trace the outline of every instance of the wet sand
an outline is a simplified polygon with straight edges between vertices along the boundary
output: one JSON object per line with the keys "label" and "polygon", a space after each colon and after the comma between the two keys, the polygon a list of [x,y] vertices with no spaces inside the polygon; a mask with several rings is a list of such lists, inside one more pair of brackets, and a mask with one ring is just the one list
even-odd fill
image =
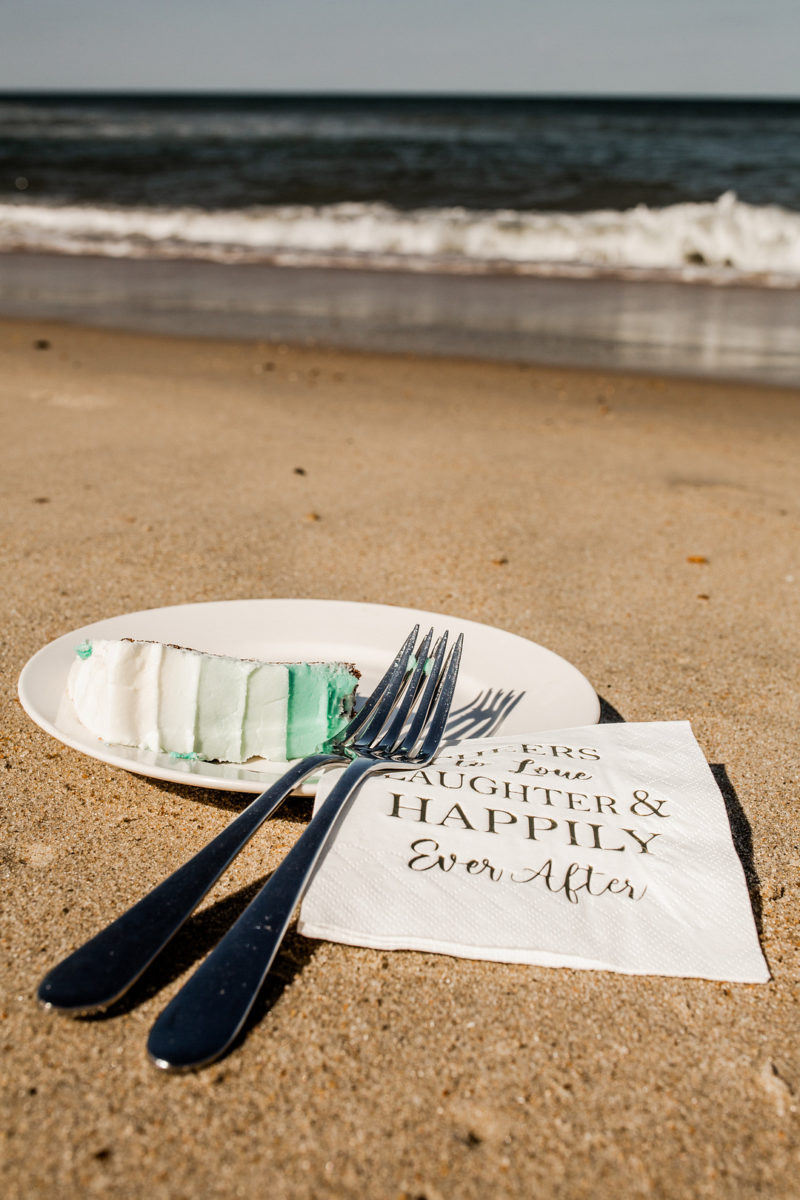
{"label": "wet sand", "polygon": [[[507,364],[416,358],[87,330],[37,321],[0,321],[0,402],[3,422],[2,725],[5,1191],[6,1196],[288,1197],[477,1198],[494,1197],[794,1197],[800,1145],[797,753],[800,562],[800,394],[775,388]],[[50,639],[102,617],[172,603],[267,596],[307,596],[416,606],[505,627],[563,654],[587,675],[603,699],[605,719],[689,719],[723,786],[773,981],[761,986],[499,965],[413,953],[382,953],[290,937],[241,1044],[225,1061],[196,1075],[163,1076],[145,1061],[147,1029],[186,975],[301,831],[311,806],[298,800],[256,838],[180,937],[174,952],[104,1019],[72,1021],[40,1012],[32,995],[44,971],[208,840],[243,804],[242,796],[159,783],[122,772],[63,747],[28,721],[16,698],[16,679],[27,658]]]}
{"label": "wet sand", "polygon": [[482,275],[220,263],[193,261],[12,253],[3,255],[0,318],[46,318],[105,328],[174,335],[266,339],[306,346],[465,358],[726,379],[800,388],[800,288],[684,283],[633,273],[582,278]]}

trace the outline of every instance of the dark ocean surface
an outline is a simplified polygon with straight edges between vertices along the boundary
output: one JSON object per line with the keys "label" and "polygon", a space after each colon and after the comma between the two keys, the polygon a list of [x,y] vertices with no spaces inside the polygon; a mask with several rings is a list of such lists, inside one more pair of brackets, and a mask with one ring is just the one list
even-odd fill
{"label": "dark ocean surface", "polygon": [[800,101],[397,97],[0,95],[0,249],[137,257],[179,257],[226,261],[540,274],[659,273],[674,278],[796,286],[800,281]]}
{"label": "dark ocean surface", "polygon": [[20,176],[28,180],[26,199],[71,204],[191,207],[213,210],[281,205],[386,204],[400,210],[462,206],[468,209],[582,213],[593,210],[708,202],[731,190],[745,203],[800,210],[800,102],[628,99],[138,96],[0,96],[0,195],[12,199]]}

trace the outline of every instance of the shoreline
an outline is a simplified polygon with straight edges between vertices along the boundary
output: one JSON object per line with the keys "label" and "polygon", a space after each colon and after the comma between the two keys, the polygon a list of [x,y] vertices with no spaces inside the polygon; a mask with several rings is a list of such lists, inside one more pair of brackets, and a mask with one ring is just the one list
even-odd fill
{"label": "shoreline", "polygon": [[800,387],[800,290],[617,279],[435,274],[352,269],[218,264],[196,260],[117,259],[19,253],[1,256],[0,317],[65,321],[75,325],[157,334],[285,343],[308,347],[594,369],[677,377],[748,381],[769,386]]}

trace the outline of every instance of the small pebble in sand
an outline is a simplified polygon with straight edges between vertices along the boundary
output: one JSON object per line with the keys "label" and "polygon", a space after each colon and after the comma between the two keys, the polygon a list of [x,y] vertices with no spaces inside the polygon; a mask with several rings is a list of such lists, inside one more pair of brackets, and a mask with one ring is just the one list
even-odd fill
{"label": "small pebble in sand", "polygon": [[691,564],[709,565],[709,559],[703,555],[688,555],[686,561]]}
{"label": "small pebble in sand", "polygon": [[316,512],[312,511],[306,514],[306,520],[313,522],[317,522],[321,520],[321,516]]}
{"label": "small pebble in sand", "polygon": [[32,498],[35,504],[45,504],[50,503],[50,498],[46,496],[40,496]]}
{"label": "small pebble in sand", "polygon": [[47,867],[52,863],[56,856],[56,852],[55,848],[45,843],[39,842],[32,842],[25,849],[23,853],[23,861],[28,865],[34,867]]}
{"label": "small pebble in sand", "polygon": [[41,339],[36,339],[33,343],[34,348],[37,350],[47,350],[51,348],[51,343],[48,339],[40,338]]}
{"label": "small pebble in sand", "polygon": [[501,556],[492,560],[493,565],[497,566],[501,566],[506,565],[509,561],[507,556]]}
{"label": "small pebble in sand", "polygon": [[301,467],[295,467],[294,472],[296,475],[305,476],[306,472],[305,468]]}

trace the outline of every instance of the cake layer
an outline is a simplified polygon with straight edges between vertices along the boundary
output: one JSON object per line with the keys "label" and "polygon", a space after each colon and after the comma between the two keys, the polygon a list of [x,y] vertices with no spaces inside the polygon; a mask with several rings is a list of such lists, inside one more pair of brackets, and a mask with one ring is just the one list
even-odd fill
{"label": "cake layer", "polygon": [[312,753],[337,732],[352,713],[358,674],[351,665],[340,663],[270,663],[234,658],[151,641],[93,639],[76,648],[76,658],[68,677],[67,690],[80,721],[103,741],[206,760],[240,762],[256,757],[282,761]]}

